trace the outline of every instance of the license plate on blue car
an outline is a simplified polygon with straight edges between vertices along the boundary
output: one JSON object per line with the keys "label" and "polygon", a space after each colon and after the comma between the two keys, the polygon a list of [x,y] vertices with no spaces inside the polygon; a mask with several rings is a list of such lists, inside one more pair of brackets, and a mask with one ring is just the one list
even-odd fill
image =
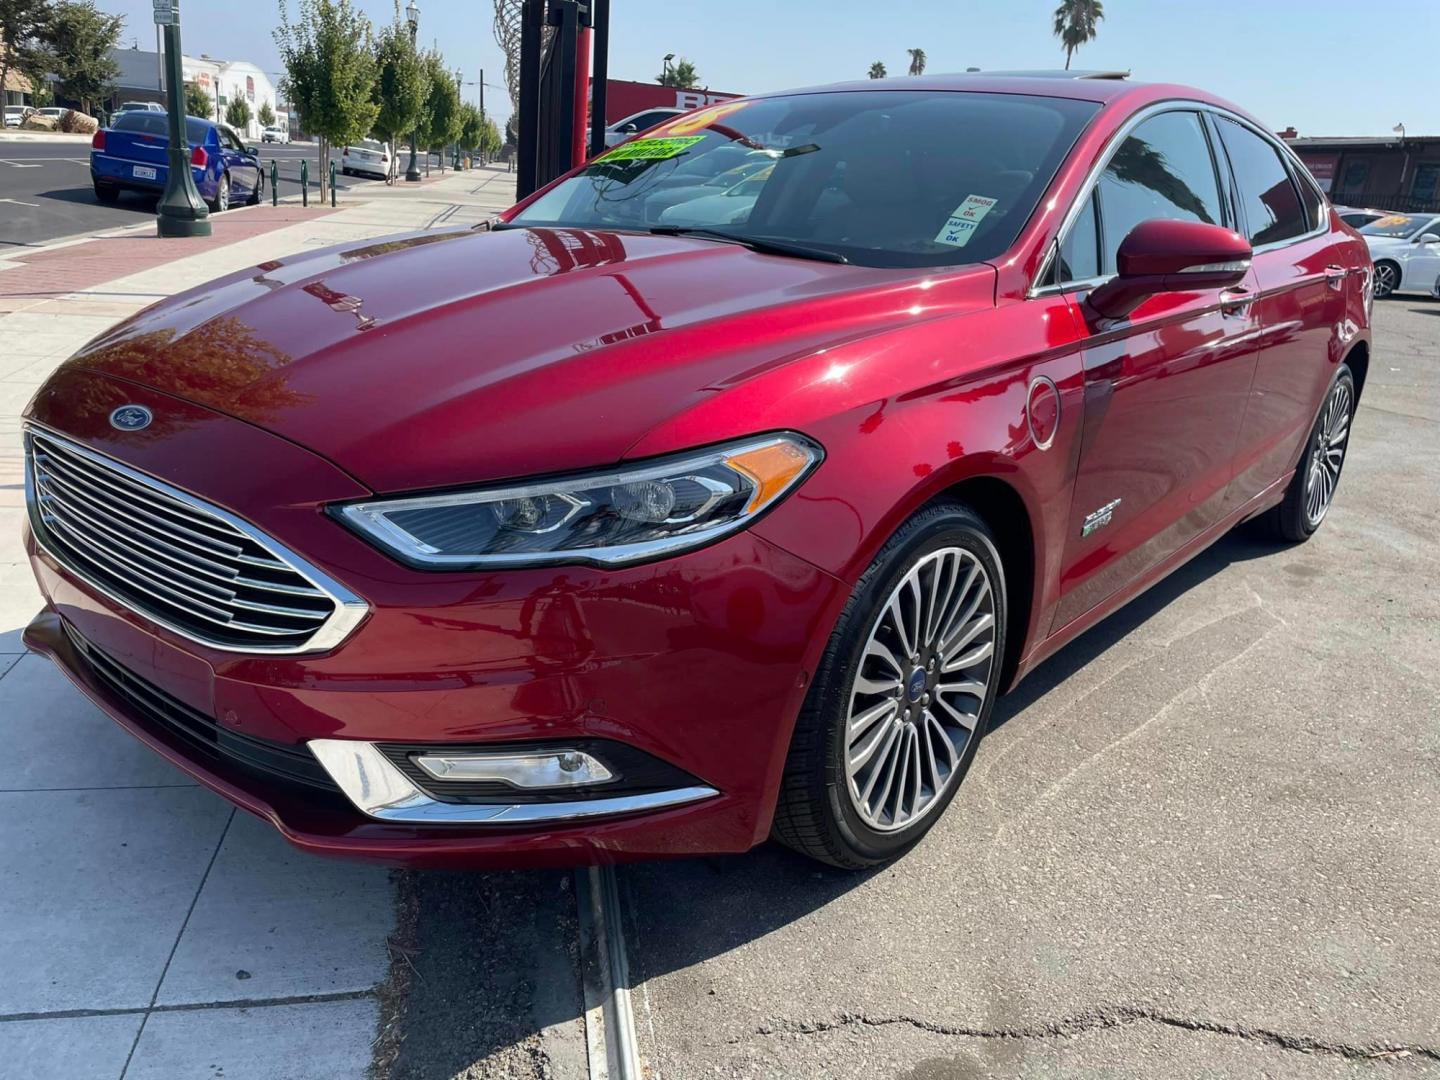
{"label": "license plate on blue car", "polygon": [[138,179],[142,179],[155,180],[157,175],[155,168],[137,165],[133,167],[133,176]]}

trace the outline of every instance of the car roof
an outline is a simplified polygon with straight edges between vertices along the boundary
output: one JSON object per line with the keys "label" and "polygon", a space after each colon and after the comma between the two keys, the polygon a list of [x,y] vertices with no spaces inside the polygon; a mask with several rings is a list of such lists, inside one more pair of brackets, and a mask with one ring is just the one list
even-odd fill
{"label": "car roof", "polygon": [[1130,98],[1152,100],[1171,98],[1198,100],[1223,106],[1244,114],[1241,110],[1206,91],[1176,84],[1135,82],[1127,78],[1114,77],[1117,73],[1073,73],[1080,77],[1061,77],[1062,73],[1010,72],[972,73],[890,77],[876,80],[866,79],[801,88],[755,96],[760,98],[812,93],[878,91],[950,91],[1054,97],[1108,103]]}

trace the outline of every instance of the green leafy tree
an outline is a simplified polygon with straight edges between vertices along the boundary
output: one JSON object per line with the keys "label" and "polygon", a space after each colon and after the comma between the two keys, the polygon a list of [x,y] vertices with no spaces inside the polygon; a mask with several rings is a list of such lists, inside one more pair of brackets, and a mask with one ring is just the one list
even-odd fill
{"label": "green leafy tree", "polygon": [[88,0],[64,0],[56,5],[45,41],[53,60],[53,68],[63,94],[80,101],[84,112],[93,114],[93,105],[107,97],[121,69],[110,53],[117,45],[124,26],[124,17],[102,13]]}
{"label": "green leafy tree", "polygon": [[0,0],[0,87],[4,86],[10,72],[17,69],[25,74],[37,88],[52,67],[53,60],[46,42],[54,15],[54,5],[48,0]]}
{"label": "green leafy tree", "polygon": [[875,61],[870,67],[868,73],[868,77],[873,80],[886,78],[888,73],[885,63],[879,61]]}
{"label": "green leafy tree", "polygon": [[428,87],[427,98],[417,130],[420,144],[430,150],[441,149],[456,139],[460,132],[460,97],[453,73],[447,70],[442,56],[436,51],[429,51],[423,57]]}
{"label": "green leafy tree", "polygon": [[656,78],[659,85],[680,88],[696,88],[700,82],[699,76],[694,64],[688,59],[682,57],[668,67],[666,71]]}
{"label": "green leafy tree", "polygon": [[504,139],[494,120],[484,116],[481,126],[481,140],[477,147],[489,158],[493,158],[499,155],[504,145]]}
{"label": "green leafy tree", "polygon": [[408,24],[402,21],[397,0],[394,20],[377,34],[375,96],[378,112],[374,127],[376,136],[390,144],[394,152],[392,168],[399,172],[401,142],[420,125],[429,95],[429,67],[414,46]]}
{"label": "green leafy tree", "polygon": [[911,76],[918,76],[924,73],[927,62],[927,58],[925,52],[922,48],[914,48],[906,50],[910,58],[908,73]]}
{"label": "green leafy tree", "polygon": [[248,103],[243,97],[236,96],[228,101],[225,112],[225,121],[238,132],[244,133],[248,127],[252,113]]}
{"label": "green leafy tree", "polygon": [[209,95],[195,82],[187,82],[184,87],[185,108],[188,115],[209,118],[213,116],[213,102]]}
{"label": "green leafy tree", "polygon": [[460,109],[461,128],[458,140],[462,149],[466,151],[475,151],[480,149],[482,120],[478,107],[468,102],[462,102]]}
{"label": "green leafy tree", "polygon": [[287,99],[299,112],[305,129],[317,136],[321,200],[327,196],[329,148],[367,137],[374,127],[380,109],[374,100],[375,62],[370,21],[347,0],[300,0],[297,22],[290,22],[287,0],[280,0],[280,27],[273,32],[285,69],[283,88]]}
{"label": "green leafy tree", "polygon": [[1053,13],[1053,34],[1060,39],[1066,55],[1065,69],[1069,70],[1074,52],[1082,45],[1095,39],[1099,22],[1104,16],[1102,0],[1063,0]]}
{"label": "green leafy tree", "polygon": [[277,120],[276,116],[272,107],[268,101],[263,101],[257,115],[257,120],[262,127],[267,128],[276,126]]}

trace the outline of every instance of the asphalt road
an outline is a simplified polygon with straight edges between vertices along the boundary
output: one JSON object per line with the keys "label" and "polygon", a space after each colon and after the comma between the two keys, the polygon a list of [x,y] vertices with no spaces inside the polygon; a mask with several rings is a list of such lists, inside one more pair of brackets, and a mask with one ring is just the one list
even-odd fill
{"label": "asphalt road", "polygon": [[[1046,663],[1000,704],[968,780],[931,837],[898,863],[864,875],[829,870],[772,845],[741,856],[620,867],[641,1056],[653,1076],[895,1078],[918,1080],[1067,1076],[1345,1077],[1440,1076],[1440,482],[1440,302],[1404,298],[1377,304],[1374,356],[1339,493],[1321,532],[1307,544],[1286,548],[1238,530]],[[542,1077],[554,1072],[534,1034],[555,1021],[554,1004],[517,983],[517,972],[538,971],[564,928],[527,914],[554,908],[553,875],[474,875],[441,881],[417,874],[414,970],[432,1000],[486,1001],[484,1030],[467,1033],[411,1013],[394,1035],[418,1053],[393,1076]],[[434,948],[460,917],[445,888],[465,881],[462,895],[504,898],[467,917],[483,952],[494,917],[505,920],[504,965],[456,964],[453,948]]]}
{"label": "asphalt road", "polygon": [[[83,139],[62,141],[0,141],[0,250],[39,245],[79,233],[139,224],[153,220],[156,199],[132,192],[123,193],[118,205],[104,206],[95,198],[89,172],[89,142]],[[259,147],[266,174],[266,198],[269,194],[270,161],[277,162],[282,197],[299,193],[301,159],[308,159],[312,197],[319,192],[317,149],[313,144],[263,144]],[[331,153],[337,164],[337,184],[341,201],[346,190],[376,184],[382,181],[344,176],[339,171],[339,151]],[[431,157],[431,170],[439,168],[439,158]]]}

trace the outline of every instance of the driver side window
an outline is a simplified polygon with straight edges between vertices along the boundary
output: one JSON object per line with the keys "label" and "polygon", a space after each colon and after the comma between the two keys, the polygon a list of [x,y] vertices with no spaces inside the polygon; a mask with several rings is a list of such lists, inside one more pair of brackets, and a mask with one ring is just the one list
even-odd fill
{"label": "driver side window", "polygon": [[1209,143],[1197,112],[1169,112],[1150,118],[1136,127],[1121,145],[1102,174],[1096,189],[1103,228],[1100,273],[1114,274],[1119,245],[1134,227],[1149,219],[1166,219],[1221,224],[1223,219],[1216,168]]}

